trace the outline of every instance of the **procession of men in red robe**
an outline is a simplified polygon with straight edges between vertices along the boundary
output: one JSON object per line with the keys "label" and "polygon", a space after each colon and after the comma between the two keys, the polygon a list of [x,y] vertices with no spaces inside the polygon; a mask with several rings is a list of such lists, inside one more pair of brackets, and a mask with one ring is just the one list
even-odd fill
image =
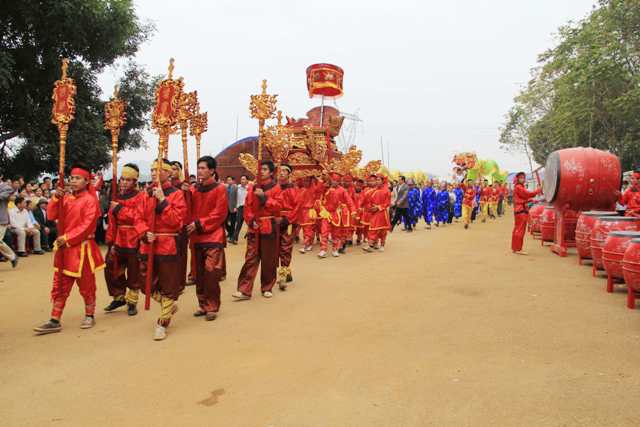
{"label": "procession of men in red robe", "polygon": [[[73,285],[76,281],[85,302],[85,317],[80,327],[87,329],[95,325],[96,271],[106,266],[105,278],[112,301],[104,310],[108,313],[126,305],[128,315],[136,316],[140,291],[144,293],[150,281],[150,298],[159,303],[160,309],[153,336],[154,340],[165,340],[173,316],[178,309],[177,302],[186,285],[187,249],[191,251],[191,275],[196,285],[197,310],[193,314],[208,321],[216,319],[221,306],[220,282],[226,278],[225,250],[227,237],[224,226],[227,213],[227,190],[217,179],[215,158],[204,156],[197,161],[197,183],[192,185],[184,181],[180,166],[166,160],[153,162],[151,173],[154,184],[146,191],[138,191],[139,168],[134,164],[124,165],[119,181],[119,191],[108,212],[107,253],[105,262],[95,241],[94,231],[101,214],[90,171],[81,165],[73,168],[70,175],[72,194],[59,190],[49,206],[48,216],[55,219],[60,212],[58,202],[63,198],[64,231],[56,242],[55,270],[52,291],[52,309],[50,319],[33,330],[39,335],[62,331],[62,312]],[[237,291],[231,295],[236,300],[251,300],[255,278],[260,268],[260,290],[263,297],[272,298],[275,285],[283,292],[293,280],[292,256],[295,239],[302,233],[302,254],[312,251],[314,242],[320,240],[319,258],[325,258],[330,245],[333,258],[342,255],[353,242],[367,252],[384,251],[387,233],[390,228],[389,211],[391,196],[386,177],[374,173],[366,181],[334,172],[320,178],[310,177],[292,180],[292,168],[284,163],[277,167],[270,161],[262,161],[257,182],[248,188],[244,210],[244,220],[248,226],[245,261],[237,280]]]}

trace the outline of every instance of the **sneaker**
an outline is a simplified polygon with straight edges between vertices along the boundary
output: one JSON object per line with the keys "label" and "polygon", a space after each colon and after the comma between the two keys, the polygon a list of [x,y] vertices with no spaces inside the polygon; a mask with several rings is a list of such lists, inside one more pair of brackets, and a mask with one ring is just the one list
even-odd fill
{"label": "sneaker", "polygon": [[158,324],[156,324],[153,340],[160,341],[165,339],[167,335],[166,332],[166,328]]}
{"label": "sneaker", "polygon": [[93,316],[85,316],[85,317],[80,326],[81,329],[89,329],[95,326],[95,320]]}
{"label": "sneaker", "polygon": [[134,316],[138,313],[136,304],[128,303],[127,306],[127,314],[130,316]]}
{"label": "sneaker", "polygon": [[335,257],[339,257],[340,255],[341,254],[337,251],[335,249],[332,253],[332,256]]}
{"label": "sneaker", "polygon": [[364,250],[362,251],[368,252],[369,252],[369,253],[373,251],[373,248],[367,244],[365,244],[362,249]]}
{"label": "sneaker", "polygon": [[247,295],[246,295],[239,291],[237,291],[232,294],[232,297],[238,300],[248,300],[252,297]]}
{"label": "sneaker", "polygon": [[18,264],[19,258],[16,256],[15,255],[13,260],[11,260],[11,262],[12,268],[16,268]]}
{"label": "sneaker", "polygon": [[307,250],[306,247],[303,247],[299,249],[299,253],[304,254],[308,251]]}
{"label": "sneaker", "polygon": [[127,304],[126,303],[124,300],[116,300],[114,299],[108,306],[104,308],[104,311],[109,312],[111,312],[118,308],[123,306]]}
{"label": "sneaker", "polygon": [[384,252],[385,250],[384,246],[380,246],[378,249],[379,252]]}
{"label": "sneaker", "polygon": [[273,296],[272,292],[268,291],[266,291],[262,293],[263,297],[266,298],[272,298]]}
{"label": "sneaker", "polygon": [[36,335],[42,335],[60,332],[62,328],[60,323],[49,320],[40,326],[36,327],[33,329],[36,333]]}
{"label": "sneaker", "polygon": [[286,282],[279,282],[278,284],[279,288],[281,291],[285,291],[286,290],[288,286]]}
{"label": "sneaker", "polygon": [[322,250],[318,253],[317,257],[318,256],[320,258],[326,258],[327,256],[327,255],[326,251]]}
{"label": "sneaker", "polygon": [[207,315],[207,312],[201,309],[197,309],[193,314],[194,317],[201,317]]}
{"label": "sneaker", "polygon": [[206,315],[205,320],[208,321],[212,321],[216,319],[218,313],[216,312],[207,312]]}
{"label": "sneaker", "polygon": [[32,254],[37,255],[44,255],[45,252],[42,250],[36,250],[32,252]]}
{"label": "sneaker", "polygon": [[293,282],[292,274],[287,274],[286,281],[288,283]]}

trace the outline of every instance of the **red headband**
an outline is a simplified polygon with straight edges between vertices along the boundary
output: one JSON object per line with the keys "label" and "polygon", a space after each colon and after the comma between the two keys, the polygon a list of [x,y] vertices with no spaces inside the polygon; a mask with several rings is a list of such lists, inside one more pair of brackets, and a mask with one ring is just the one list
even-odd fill
{"label": "red headband", "polygon": [[81,176],[86,180],[89,181],[91,178],[91,173],[88,171],[81,168],[73,168],[71,171],[70,175],[74,175]]}

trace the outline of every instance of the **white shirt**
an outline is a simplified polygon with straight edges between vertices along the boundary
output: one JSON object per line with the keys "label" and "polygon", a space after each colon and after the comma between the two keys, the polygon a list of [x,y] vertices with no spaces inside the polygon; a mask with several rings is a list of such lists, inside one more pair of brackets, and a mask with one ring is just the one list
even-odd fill
{"label": "white shirt", "polygon": [[237,199],[236,208],[238,208],[242,206],[244,206],[246,198],[247,192],[247,188],[246,186],[238,185],[237,188]]}
{"label": "white shirt", "polygon": [[34,228],[33,223],[30,218],[29,213],[26,209],[19,210],[18,208],[14,208],[9,211],[10,223],[12,227],[24,229]]}

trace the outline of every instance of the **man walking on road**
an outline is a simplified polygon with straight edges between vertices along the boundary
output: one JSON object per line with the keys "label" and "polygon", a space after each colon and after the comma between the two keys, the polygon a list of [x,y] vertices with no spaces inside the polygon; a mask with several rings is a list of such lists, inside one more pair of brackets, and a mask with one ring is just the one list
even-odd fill
{"label": "man walking on road", "polygon": [[242,228],[244,221],[243,214],[244,216],[244,206],[246,198],[247,192],[248,179],[246,175],[242,175],[240,178],[240,185],[237,186],[236,216],[236,220],[235,229],[232,237],[229,241],[233,244],[237,244],[240,232]]}
{"label": "man walking on road", "polygon": [[406,179],[404,176],[400,176],[399,179],[400,180],[397,189],[397,198],[395,202],[395,213],[392,221],[391,228],[392,232],[394,228],[402,219],[406,224],[407,220],[408,198],[408,187],[406,183]]}

